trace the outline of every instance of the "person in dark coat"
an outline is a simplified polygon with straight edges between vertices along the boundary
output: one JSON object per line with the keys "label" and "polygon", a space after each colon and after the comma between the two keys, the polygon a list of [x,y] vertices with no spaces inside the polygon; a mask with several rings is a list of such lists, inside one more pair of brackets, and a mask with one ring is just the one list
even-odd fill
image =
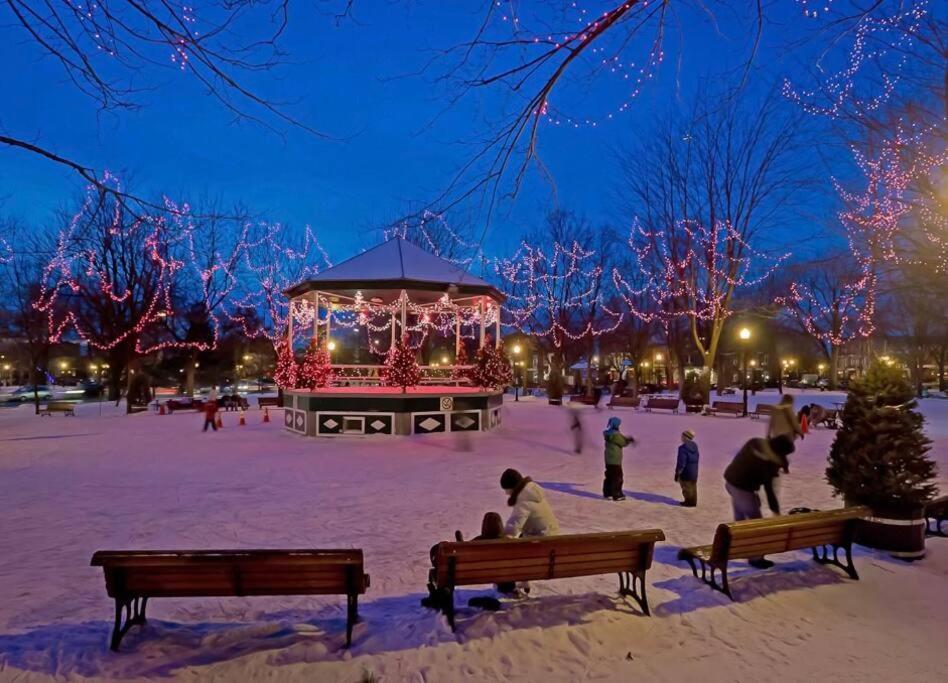
{"label": "person in dark coat", "polygon": [[218,408],[217,395],[216,390],[212,390],[209,395],[207,402],[204,403],[203,410],[205,417],[205,419],[202,431],[206,432],[209,425],[216,433],[217,429],[216,420]]}
{"label": "person in dark coat", "polygon": [[[779,502],[774,489],[773,483],[781,468],[787,467],[787,458],[793,447],[792,441],[786,438],[779,437],[771,439],[755,438],[746,442],[736,455],[724,472],[725,487],[731,499],[735,521],[761,518],[761,503],[758,491],[763,486],[770,510],[776,515],[780,514]],[[773,566],[772,562],[761,557],[749,559],[749,564],[756,568],[767,568]]]}
{"label": "person in dark coat", "polygon": [[680,485],[684,500],[679,504],[686,507],[697,507],[697,488],[699,453],[698,446],[694,440],[695,436],[694,432],[686,429],[681,436],[682,442],[678,449],[676,468],[674,478]]}

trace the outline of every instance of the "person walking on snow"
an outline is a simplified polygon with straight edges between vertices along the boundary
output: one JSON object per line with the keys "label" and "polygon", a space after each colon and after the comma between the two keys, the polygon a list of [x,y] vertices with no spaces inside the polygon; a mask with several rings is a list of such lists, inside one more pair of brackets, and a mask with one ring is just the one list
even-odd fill
{"label": "person walking on snow", "polygon": [[686,429],[681,436],[682,442],[678,449],[674,480],[680,484],[683,500],[680,504],[685,507],[697,507],[697,488],[699,453],[698,446],[694,440],[695,436],[694,432]]}
{"label": "person walking on snow", "polygon": [[525,477],[515,469],[506,469],[502,475],[499,483],[508,495],[508,505],[513,508],[510,516],[505,525],[505,536],[512,538],[556,535],[559,531],[559,526],[552,509],[544,496],[542,488],[529,477]]}
{"label": "person walking on snow", "polygon": [[793,409],[793,395],[785,394],[778,405],[774,409],[769,419],[767,437],[771,439],[782,437],[786,438],[789,444],[789,454],[794,451],[794,442],[797,436],[803,437],[803,431],[798,418]]}
{"label": "person walking on snow", "polygon": [[[755,438],[746,442],[733,459],[724,472],[725,488],[731,499],[735,521],[761,518],[761,502],[758,492],[760,488],[764,488],[770,510],[776,515],[780,514],[779,502],[773,484],[780,469],[786,465],[792,442],[784,437],[779,437],[772,439]],[[749,559],[749,564],[756,568],[769,568],[774,564],[761,556]]]}
{"label": "person walking on snow", "polygon": [[204,426],[202,431],[206,432],[208,427],[211,426],[214,431],[217,432],[216,417],[218,408],[217,401],[217,394],[216,390],[211,390],[207,401],[203,407],[205,418]]}
{"label": "person walking on snow", "polygon": [[603,497],[617,501],[626,500],[622,491],[623,481],[623,472],[622,468],[623,454],[622,449],[635,442],[633,437],[621,434],[619,430],[621,419],[617,417],[612,417],[608,419],[607,428],[603,433],[605,445],[604,457],[605,463],[605,470],[603,486]]}
{"label": "person walking on snow", "polygon": [[570,402],[566,405],[570,415],[570,429],[572,433],[574,442],[574,453],[578,455],[582,453],[583,443],[583,429],[579,405]]}

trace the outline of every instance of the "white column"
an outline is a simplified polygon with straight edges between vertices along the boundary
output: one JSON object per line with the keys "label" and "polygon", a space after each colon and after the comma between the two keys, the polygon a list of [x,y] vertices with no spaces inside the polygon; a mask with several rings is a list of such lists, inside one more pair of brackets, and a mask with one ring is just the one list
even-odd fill
{"label": "white column", "polygon": [[332,303],[331,300],[327,300],[326,304],[327,312],[326,331],[325,340],[328,345],[330,340],[331,330]]}
{"label": "white column", "polygon": [[391,313],[391,343],[390,348],[395,346],[396,340],[396,321],[395,310],[393,306]]}
{"label": "white column", "polygon": [[314,342],[318,344],[319,337],[318,332],[319,317],[320,301],[319,293],[316,291],[314,302],[314,310],[313,331],[312,338]]}
{"label": "white column", "polygon": [[461,327],[459,310],[456,307],[455,312],[455,350],[456,358],[460,351],[461,346],[460,327]]}
{"label": "white column", "polygon": [[500,314],[500,310],[499,306],[495,304],[496,317],[495,324],[495,348],[499,348],[501,343],[501,331]]}
{"label": "white column", "polygon": [[408,298],[406,290],[402,290],[400,297],[400,312],[401,334],[403,337],[406,332],[407,320],[407,306]]}
{"label": "white column", "polygon": [[294,300],[290,298],[288,313],[288,319],[287,340],[288,346],[291,352],[293,348],[293,306]]}
{"label": "white column", "polygon": [[480,323],[479,348],[484,347],[486,325],[485,316],[485,311],[483,298],[480,298],[478,302],[478,308]]}

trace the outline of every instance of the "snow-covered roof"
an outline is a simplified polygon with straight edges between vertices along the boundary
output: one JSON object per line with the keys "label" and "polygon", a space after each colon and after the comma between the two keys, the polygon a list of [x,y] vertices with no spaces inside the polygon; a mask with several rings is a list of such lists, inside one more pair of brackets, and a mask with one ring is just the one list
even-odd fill
{"label": "snow-covered roof", "polygon": [[493,285],[465,271],[456,265],[424,250],[416,245],[401,238],[395,237],[287,289],[285,293],[292,298],[311,291],[345,290],[414,289],[445,291],[452,286],[461,294],[484,294],[501,301],[503,297]]}

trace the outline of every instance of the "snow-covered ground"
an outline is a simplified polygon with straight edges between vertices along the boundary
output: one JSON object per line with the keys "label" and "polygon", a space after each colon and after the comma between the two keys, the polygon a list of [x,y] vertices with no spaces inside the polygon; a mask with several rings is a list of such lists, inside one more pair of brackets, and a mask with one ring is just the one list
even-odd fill
{"label": "snow-covered ground", "polygon": [[[131,679],[358,681],[370,673],[379,681],[748,681],[752,680],[941,681],[948,666],[948,539],[929,539],[927,559],[910,565],[862,548],[855,554],[861,582],[812,563],[804,552],[775,556],[776,568],[761,573],[738,562],[733,569],[736,603],[702,585],[675,556],[681,546],[710,542],[717,522],[729,520],[730,509],[720,476],[742,440],[764,432],[765,421],[583,408],[588,448],[581,456],[572,454],[566,411],[532,399],[508,400],[502,429],[458,443],[452,437],[309,439],[285,433],[279,413],[266,425],[256,410],[248,411],[248,427],[238,427],[236,413],[225,413],[222,432],[202,434],[196,413],[119,415],[96,404],[80,407],[79,417],[34,417],[27,406],[0,413],[0,680]],[[462,609],[456,636],[439,615],[418,606],[424,591],[430,545],[460,530],[473,535],[484,512],[507,510],[497,479],[506,466],[516,467],[546,487],[564,533],[659,527],[667,533],[647,582],[653,617],[644,617],[616,597],[617,577],[604,576],[536,583],[529,599],[505,604],[498,614]],[[97,548],[363,547],[372,581],[350,651],[343,650],[345,610],[343,597],[168,599],[149,604],[149,625],[129,632],[118,655],[106,648],[112,612],[100,570],[88,565]],[[783,506],[837,507],[822,476],[833,431],[816,430],[800,445],[782,487]],[[611,413],[624,417],[623,429],[641,440],[625,457],[626,502],[602,501],[600,431]],[[698,509],[680,508],[673,473],[675,449],[682,429],[694,429],[702,454]],[[948,473],[948,401],[923,401],[943,487]],[[811,397],[829,406],[840,397],[824,392]],[[479,590],[460,591],[459,605]]]}

